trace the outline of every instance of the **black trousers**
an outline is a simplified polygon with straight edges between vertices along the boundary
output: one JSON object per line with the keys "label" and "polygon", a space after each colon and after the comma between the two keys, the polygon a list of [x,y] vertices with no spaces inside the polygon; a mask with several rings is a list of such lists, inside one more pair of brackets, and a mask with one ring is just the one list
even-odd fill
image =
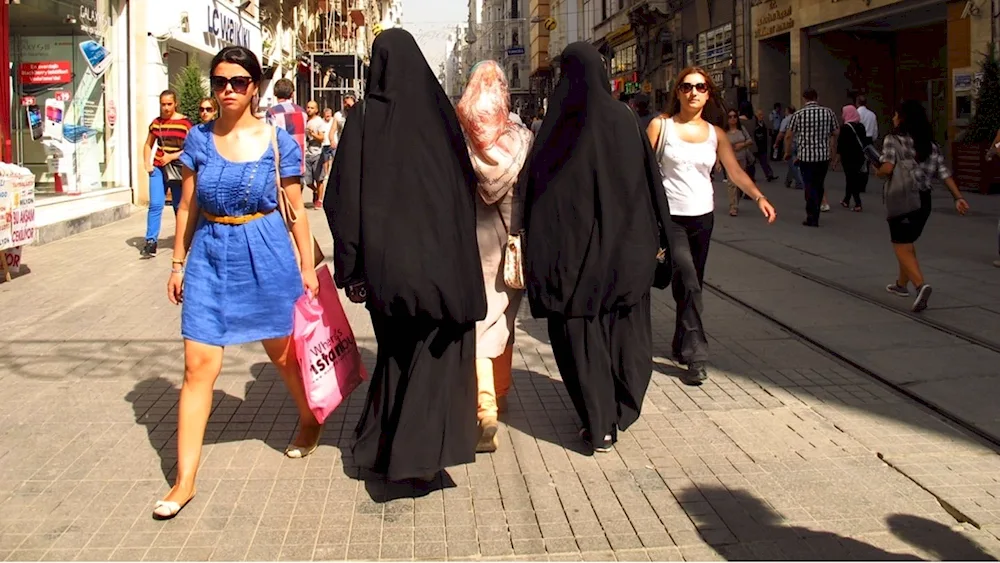
{"label": "black trousers", "polygon": [[849,205],[852,198],[853,198],[855,206],[859,207],[862,205],[860,195],[865,189],[867,185],[869,177],[869,173],[865,170],[856,172],[845,172],[846,184],[846,190],[843,202]]}
{"label": "black trousers", "polygon": [[689,362],[708,360],[708,344],[702,321],[703,303],[702,295],[704,275],[714,222],[714,213],[700,216],[672,216],[670,227],[672,231],[671,246],[671,255],[674,265],[671,287],[676,307],[676,319],[675,330],[672,342],[672,353],[676,356],[680,356]]}
{"label": "black trousers", "polygon": [[617,430],[625,430],[638,419],[652,373],[652,335],[650,297],[647,293],[633,306],[592,318],[553,316],[548,317],[548,333],[559,372],[583,426],[598,444],[608,434],[617,440]]}
{"label": "black trousers", "polygon": [[802,175],[804,186],[806,201],[806,220],[809,225],[818,226],[819,222],[820,209],[825,191],[825,180],[829,166],[829,161],[809,162],[800,162],[799,164]]}

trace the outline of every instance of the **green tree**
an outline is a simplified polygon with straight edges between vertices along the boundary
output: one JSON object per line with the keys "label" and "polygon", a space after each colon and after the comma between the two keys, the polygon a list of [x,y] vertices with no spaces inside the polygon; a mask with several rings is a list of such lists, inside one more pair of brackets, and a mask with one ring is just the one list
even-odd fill
{"label": "green tree", "polygon": [[967,129],[962,136],[962,141],[974,143],[991,141],[1000,129],[1000,65],[993,44],[989,44],[987,52],[983,54],[980,70],[982,77],[975,100],[975,111]]}
{"label": "green tree", "polygon": [[178,95],[178,102],[177,111],[185,115],[195,124],[200,123],[199,106],[201,100],[209,95],[205,78],[200,68],[196,65],[188,65],[179,72],[174,78],[173,89]]}

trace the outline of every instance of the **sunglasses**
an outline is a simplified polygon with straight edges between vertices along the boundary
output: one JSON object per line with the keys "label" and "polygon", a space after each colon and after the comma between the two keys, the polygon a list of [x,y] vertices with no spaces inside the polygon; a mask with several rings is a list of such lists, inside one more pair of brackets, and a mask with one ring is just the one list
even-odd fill
{"label": "sunglasses", "polygon": [[210,77],[210,84],[213,91],[217,92],[221,92],[225,90],[227,85],[231,86],[234,92],[238,94],[245,94],[250,84],[254,82],[253,78],[246,76],[236,76],[228,78],[223,76],[216,76],[214,75]]}
{"label": "sunglasses", "polygon": [[696,90],[700,93],[706,93],[708,90],[708,85],[704,83],[693,84],[685,82],[680,84],[679,89],[683,94],[688,94],[692,92],[692,90]]}
{"label": "sunglasses", "polygon": [[210,112],[214,111],[214,108],[212,107],[200,107],[199,110],[201,112]]}
{"label": "sunglasses", "polygon": [[736,119],[739,117],[735,114],[732,114],[728,115],[729,119]]}

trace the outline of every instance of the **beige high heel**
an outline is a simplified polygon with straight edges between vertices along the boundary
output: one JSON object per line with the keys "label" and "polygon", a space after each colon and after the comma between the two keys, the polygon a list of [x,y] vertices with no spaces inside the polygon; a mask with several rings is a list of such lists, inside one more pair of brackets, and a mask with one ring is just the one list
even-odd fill
{"label": "beige high heel", "polygon": [[490,416],[486,416],[479,422],[480,438],[477,444],[476,453],[491,453],[496,451],[498,447],[498,440],[497,436],[498,428],[498,422],[496,417]]}
{"label": "beige high heel", "polygon": [[314,443],[308,446],[300,446],[293,443],[288,445],[284,453],[286,457],[293,459],[302,459],[314,453],[318,447],[322,437],[323,427],[320,428]]}
{"label": "beige high heel", "polygon": [[154,520],[169,520],[177,516],[180,511],[189,504],[194,497],[193,493],[185,502],[179,503],[172,501],[160,500],[156,501],[152,515]]}

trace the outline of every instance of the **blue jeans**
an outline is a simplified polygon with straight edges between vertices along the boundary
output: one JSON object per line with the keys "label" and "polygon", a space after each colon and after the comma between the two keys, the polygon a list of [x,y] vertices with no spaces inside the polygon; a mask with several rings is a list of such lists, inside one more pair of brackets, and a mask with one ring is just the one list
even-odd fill
{"label": "blue jeans", "polygon": [[166,181],[161,167],[155,167],[150,175],[149,191],[150,201],[147,217],[147,229],[145,237],[147,241],[158,241],[167,189],[171,191],[171,203],[176,215],[181,196],[181,183],[177,181]]}

